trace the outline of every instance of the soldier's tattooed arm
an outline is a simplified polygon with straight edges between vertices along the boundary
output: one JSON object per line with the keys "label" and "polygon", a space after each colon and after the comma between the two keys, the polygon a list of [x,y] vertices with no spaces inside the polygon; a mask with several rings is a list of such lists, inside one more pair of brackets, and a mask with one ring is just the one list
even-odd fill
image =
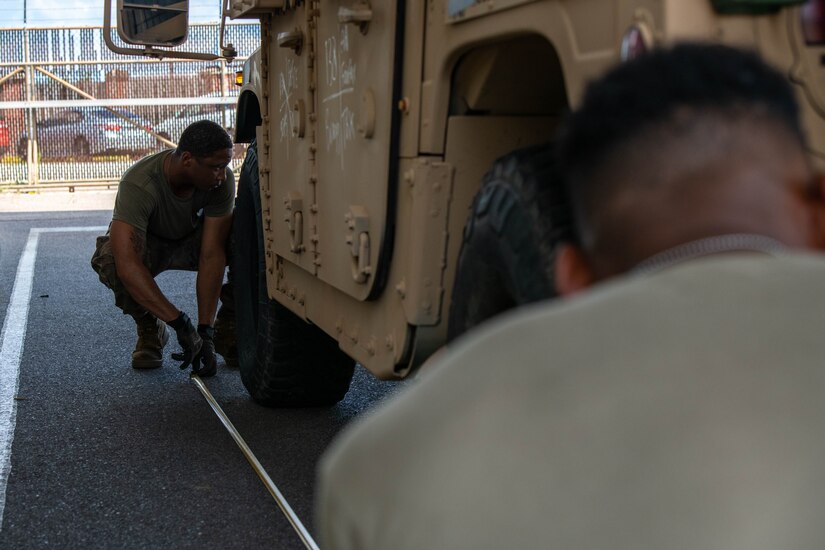
{"label": "soldier's tattooed arm", "polygon": [[131,240],[133,250],[139,258],[144,258],[146,254],[146,233],[133,228],[131,234],[130,240]]}
{"label": "soldier's tattooed arm", "polygon": [[148,267],[144,262],[148,254],[146,234],[130,225],[118,220],[112,222],[110,233],[110,240],[118,277],[132,297],[150,312],[163,321],[171,321],[178,317],[180,312],[164,295],[156,283]]}

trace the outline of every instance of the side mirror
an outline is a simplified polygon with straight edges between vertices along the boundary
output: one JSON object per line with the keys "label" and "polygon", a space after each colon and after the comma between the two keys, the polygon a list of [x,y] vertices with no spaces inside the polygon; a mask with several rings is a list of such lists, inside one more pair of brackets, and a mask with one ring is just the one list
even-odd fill
{"label": "side mirror", "polygon": [[188,29],[188,0],[117,0],[117,24],[118,34],[123,41],[129,44],[149,46],[164,46],[169,47],[176,46],[186,41]]}

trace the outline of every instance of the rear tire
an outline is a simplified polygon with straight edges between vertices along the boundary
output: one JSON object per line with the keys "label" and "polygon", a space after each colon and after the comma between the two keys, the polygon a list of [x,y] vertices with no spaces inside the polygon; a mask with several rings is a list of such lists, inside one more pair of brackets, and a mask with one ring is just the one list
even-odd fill
{"label": "rear tire", "polygon": [[236,316],[238,357],[241,378],[254,401],[262,405],[272,407],[303,407],[332,405],[341,400],[348,390],[354,372],[354,361],[339,349],[336,341],[314,326],[305,322],[279,303],[267,297],[256,142],[254,141],[248,148],[239,179],[233,229],[235,246],[231,260],[233,276]]}
{"label": "rear tire", "polygon": [[546,144],[515,151],[497,160],[486,175],[474,200],[464,234],[456,272],[448,323],[448,341],[486,320],[513,307],[557,296],[554,281],[555,248],[569,229],[570,219],[560,180],[555,173],[552,148]]}

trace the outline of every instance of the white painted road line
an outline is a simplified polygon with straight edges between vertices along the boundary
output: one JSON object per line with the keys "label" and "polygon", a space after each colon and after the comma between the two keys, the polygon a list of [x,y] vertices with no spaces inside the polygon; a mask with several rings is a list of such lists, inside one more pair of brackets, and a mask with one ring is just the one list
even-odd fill
{"label": "white painted road line", "polygon": [[80,226],[76,227],[31,228],[28,238],[19,262],[13,287],[0,338],[0,529],[2,529],[3,512],[5,507],[6,489],[11,469],[11,452],[16,420],[16,402],[14,398],[17,392],[20,362],[25,338],[38,241],[41,233],[76,232],[97,232],[102,234],[107,230],[106,226]]}

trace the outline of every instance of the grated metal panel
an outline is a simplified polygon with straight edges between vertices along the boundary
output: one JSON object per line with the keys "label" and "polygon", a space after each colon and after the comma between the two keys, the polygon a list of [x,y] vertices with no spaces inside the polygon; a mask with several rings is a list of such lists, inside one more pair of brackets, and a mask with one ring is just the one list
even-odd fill
{"label": "grated metal panel", "polygon": [[[211,119],[232,131],[235,118],[235,102],[238,90],[234,85],[234,73],[258,46],[260,38],[259,24],[227,24],[227,41],[233,43],[241,56],[232,63],[171,60],[158,61],[115,54],[104,45],[102,27],[0,29],[0,184],[73,183],[88,181],[116,181],[137,157],[169,146],[160,137],[175,142],[185,127],[196,119]],[[218,24],[190,25],[189,39],[184,47],[191,51],[216,52],[220,41]],[[233,166],[239,168],[245,147],[238,145]],[[113,30],[114,43],[124,45]]]}

